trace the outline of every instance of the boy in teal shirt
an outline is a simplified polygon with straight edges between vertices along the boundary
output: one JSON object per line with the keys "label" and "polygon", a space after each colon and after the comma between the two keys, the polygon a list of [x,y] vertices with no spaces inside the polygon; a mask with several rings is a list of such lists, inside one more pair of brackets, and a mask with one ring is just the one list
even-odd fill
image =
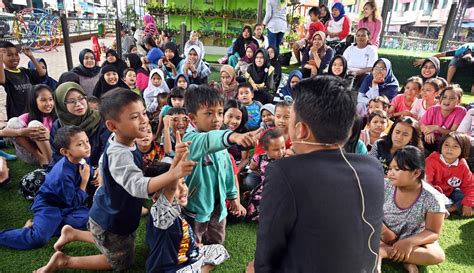
{"label": "boy in teal shirt", "polygon": [[225,229],[227,212],[225,201],[230,200],[230,211],[239,215],[239,205],[236,199],[238,194],[234,182],[234,175],[231,160],[226,148],[236,143],[245,147],[254,146],[256,133],[239,134],[228,130],[220,130],[223,122],[223,98],[212,88],[205,86],[200,86],[188,91],[185,96],[185,103],[189,117],[195,128],[187,132],[184,137],[183,142],[191,141],[189,159],[198,163],[186,180],[189,190],[188,204],[185,208],[184,212],[196,235],[198,241],[208,244],[223,244],[225,237]]}

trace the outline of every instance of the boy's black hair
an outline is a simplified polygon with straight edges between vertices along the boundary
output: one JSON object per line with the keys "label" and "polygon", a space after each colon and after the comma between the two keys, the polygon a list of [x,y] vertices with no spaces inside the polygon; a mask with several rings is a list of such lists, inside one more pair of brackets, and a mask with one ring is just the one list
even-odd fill
{"label": "boy's black hair", "polygon": [[101,102],[99,107],[99,111],[103,120],[118,120],[123,108],[131,103],[139,101],[143,103],[142,99],[139,95],[128,89],[118,87],[111,90],[104,94],[101,98]]}
{"label": "boy's black hair", "polygon": [[0,48],[16,48],[16,46],[12,43],[8,41],[2,40],[0,40]]}
{"label": "boy's black hair", "polygon": [[250,89],[251,92],[254,93],[254,90],[252,85],[248,82],[241,82],[243,83],[239,83],[237,88],[237,92],[242,88],[246,88]]}
{"label": "boy's black hair", "polygon": [[282,137],[283,135],[282,131],[279,129],[275,128],[271,128],[263,132],[259,140],[259,142],[265,150],[268,149],[269,144],[272,139],[276,139]]}
{"label": "boy's black hair", "polygon": [[88,103],[100,103],[100,99],[95,96],[91,96],[87,98]]}
{"label": "boy's black hair", "polygon": [[309,10],[308,15],[309,15],[313,14],[319,17],[321,13],[321,11],[319,7],[313,7]]}
{"label": "boy's black hair", "polygon": [[282,108],[287,107],[291,107],[291,103],[285,100],[281,101],[279,101],[275,106],[275,112],[276,114],[276,110],[279,108],[284,107]]}
{"label": "boy's black hair", "polygon": [[471,145],[470,139],[469,136],[464,133],[454,131],[452,132],[451,132],[443,138],[439,146],[439,152],[441,155],[442,151],[442,147],[445,142],[448,138],[452,138],[453,139],[459,144],[461,151],[459,158],[460,159],[465,158],[463,159],[468,159],[470,153]]}
{"label": "boy's black hair", "polygon": [[189,113],[196,114],[199,109],[205,107],[219,106],[223,106],[224,100],[215,89],[210,87],[206,85],[201,85],[194,88],[190,88],[185,95],[185,103],[186,109]]}
{"label": "boy's black hair", "polygon": [[75,135],[84,131],[83,129],[77,126],[71,125],[73,126],[64,126],[58,129],[55,135],[54,142],[55,146],[56,146],[58,151],[62,148],[68,149],[70,146],[71,142],[71,138]]}
{"label": "boy's black hair", "polygon": [[133,71],[136,75],[136,71],[132,68],[128,67],[130,68],[126,68],[123,72],[123,73],[122,77],[125,78],[128,72]]}
{"label": "boy's black hair", "polygon": [[307,124],[318,142],[332,144],[345,142],[349,136],[356,112],[357,93],[352,91],[345,80],[341,78],[332,76],[317,76],[319,77],[301,80],[295,87],[293,107],[295,114],[296,122],[301,121]]}
{"label": "boy's black hair", "polygon": [[171,99],[172,98],[184,98],[186,90],[180,87],[174,87],[169,94],[168,99],[168,105],[172,106]]}
{"label": "boy's black hair", "polygon": [[414,146],[408,145],[403,148],[396,151],[392,160],[395,160],[399,169],[406,171],[411,171],[420,170],[420,175],[417,180],[421,183],[421,182],[425,175],[425,159],[424,154],[421,150]]}
{"label": "boy's black hair", "polygon": [[[45,115],[38,108],[36,100],[39,93],[41,91],[44,89],[48,90],[54,98],[54,93],[52,89],[47,85],[43,84],[37,84],[30,89],[28,95],[28,104],[27,108],[29,115],[29,121],[36,120],[42,123],[43,122],[43,118]],[[55,119],[55,112],[53,107],[53,111],[48,115],[54,117]]]}
{"label": "boy's black hair", "polygon": [[185,108],[177,107],[176,108],[172,108],[168,111],[167,115],[173,116],[171,115],[176,115],[180,114],[187,115],[187,112]]}
{"label": "boy's black hair", "polygon": [[248,119],[248,114],[247,109],[244,104],[243,104],[237,100],[233,99],[230,99],[225,103],[224,108],[224,115],[229,109],[234,108],[238,109],[242,113],[242,117],[241,122],[238,128],[236,128],[235,132],[240,133],[244,133],[248,131],[248,130],[245,125],[247,123]]}
{"label": "boy's black hair", "polygon": [[264,26],[263,23],[257,23],[254,25],[254,29],[255,29],[259,26]]}

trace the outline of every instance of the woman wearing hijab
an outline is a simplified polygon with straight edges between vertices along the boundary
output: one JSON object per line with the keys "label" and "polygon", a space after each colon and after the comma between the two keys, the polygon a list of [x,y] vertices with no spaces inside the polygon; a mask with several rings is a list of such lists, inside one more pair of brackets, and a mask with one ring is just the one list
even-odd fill
{"label": "woman wearing hijab", "polygon": [[50,132],[50,141],[53,157],[53,161],[49,166],[53,166],[62,156],[56,146],[54,140],[55,135],[58,129],[64,126],[69,126],[71,125],[78,126],[86,132],[89,138],[89,142],[91,146],[91,151],[90,162],[92,166],[98,166],[99,159],[104,149],[111,132],[108,131],[101,119],[99,112],[88,107],[87,98],[86,94],[79,84],[72,82],[67,82],[58,86],[55,92],[55,110],[58,118],[53,124],[53,126]]}
{"label": "woman wearing hijab", "polygon": [[[53,90],[55,90],[57,86],[57,81],[49,76],[48,74],[48,70],[46,62],[43,58],[36,58],[37,62],[41,65],[42,64],[46,73],[43,77],[39,77],[39,82],[40,84],[44,84],[48,86]],[[28,67],[30,71],[36,69],[35,64],[30,60],[28,63]]]}
{"label": "woman wearing hijab", "polygon": [[336,42],[343,41],[348,35],[350,31],[350,19],[345,15],[345,11],[344,7],[342,3],[335,3],[332,8],[332,18],[327,24],[327,28],[326,32],[327,36],[327,42]]}
{"label": "woman wearing hijab", "polygon": [[257,44],[251,43],[247,45],[245,56],[240,59],[235,67],[235,70],[237,74],[237,76],[241,77],[246,73],[248,68],[253,62],[255,55],[256,52],[258,48]]}
{"label": "woman wearing hijab", "polygon": [[365,116],[367,112],[367,106],[369,101],[379,96],[385,96],[391,101],[396,95],[398,91],[399,86],[398,81],[393,73],[391,63],[388,59],[380,58],[375,63],[370,74],[364,80],[361,85],[359,89],[357,110],[359,115]]}
{"label": "woman wearing hijab", "polygon": [[239,59],[244,57],[245,55],[247,46],[251,43],[258,45],[258,41],[257,40],[253,38],[252,30],[251,26],[247,25],[246,24],[243,28],[242,32],[235,41],[233,45],[232,55],[229,57],[228,64],[234,67],[236,66]]}
{"label": "woman wearing hijab", "polygon": [[117,70],[120,76],[121,78],[123,74],[123,71],[127,68],[127,64],[121,59],[119,57],[116,51],[112,49],[108,49],[106,53],[106,60],[102,65],[102,66],[109,65],[113,65]]}
{"label": "woman wearing hijab", "polygon": [[298,82],[302,80],[303,78],[303,74],[298,70],[294,70],[289,74],[287,83],[284,87],[279,90],[277,94],[278,94],[279,100],[286,100],[293,99],[294,95],[294,88]]}
{"label": "woman wearing hijab", "polygon": [[208,82],[208,76],[212,73],[207,63],[202,60],[201,52],[199,46],[194,45],[189,48],[189,51],[185,53],[185,59],[180,62],[179,69],[179,73],[189,76],[188,77],[190,84],[194,84],[198,85],[203,84]]}
{"label": "woman wearing hijab", "polygon": [[267,34],[269,46],[273,46],[276,50],[275,54],[278,58],[279,54],[279,48],[285,34],[287,30],[287,7],[286,0],[266,0],[266,13],[264,18],[263,23],[268,30]]}
{"label": "woman wearing hijab", "polygon": [[95,86],[99,80],[100,76],[100,68],[97,64],[97,61],[95,57],[94,52],[90,49],[84,49],[80,52],[79,57],[80,65],[70,71],[78,75],[80,80],[80,84],[87,96],[92,96],[93,91]]}
{"label": "woman wearing hijab", "polygon": [[178,67],[182,59],[179,55],[178,48],[178,46],[173,42],[169,42],[164,45],[163,49],[164,53],[164,57],[162,63],[162,69],[165,75],[166,81],[168,85],[168,87],[172,88],[174,84],[175,79],[178,74]]}
{"label": "woman wearing hijab", "polygon": [[143,18],[145,26],[144,31],[144,36],[154,37],[155,36],[158,34],[158,30],[157,29],[156,24],[152,16],[148,14],[145,14]]}
{"label": "woman wearing hijab", "polygon": [[312,46],[306,48],[303,54],[302,65],[303,78],[314,77],[322,74],[327,67],[330,61],[334,55],[334,50],[330,47],[326,45],[326,36],[324,32],[320,31],[316,31],[313,35],[312,40]]}
{"label": "woman wearing hijab", "polygon": [[235,99],[237,94],[237,88],[239,83],[238,82],[237,83],[235,70],[229,65],[223,65],[220,70],[221,87],[220,91],[226,101],[230,100],[231,99]]}
{"label": "woman wearing hijab", "polygon": [[271,103],[273,100],[272,93],[273,95],[275,89],[274,78],[274,68],[270,64],[270,60],[269,55],[266,49],[260,49],[257,50],[253,64],[249,66],[249,67],[245,76],[246,80],[251,84],[254,90],[254,99],[262,103],[262,104]]}
{"label": "woman wearing hijab", "polygon": [[429,57],[424,60],[421,66],[421,73],[420,77],[422,78],[424,83],[427,79],[439,77],[438,76],[438,75],[440,71],[440,62],[438,58],[434,57]]}
{"label": "woman wearing hijab", "polygon": [[270,63],[273,68],[275,69],[274,73],[274,77],[275,89],[278,89],[280,85],[281,77],[282,73],[282,69],[281,64],[276,54],[277,50],[274,46],[269,46],[267,49],[270,59]]}
{"label": "woman wearing hijab", "polygon": [[174,87],[178,87],[182,88],[186,90],[190,84],[187,76],[183,74],[178,74],[174,82],[173,88]]}
{"label": "woman wearing hijab", "polygon": [[116,67],[110,64],[107,64],[101,68],[101,76],[99,80],[94,89],[93,94],[96,97],[100,99],[101,96],[110,90],[117,87],[122,87],[128,89],[130,89],[128,87],[122,80],[118,73],[118,71]]}
{"label": "woman wearing hijab", "polygon": [[136,73],[141,68],[142,64],[142,62],[140,58],[137,54],[131,53],[125,56],[126,63],[128,67],[132,68]]}

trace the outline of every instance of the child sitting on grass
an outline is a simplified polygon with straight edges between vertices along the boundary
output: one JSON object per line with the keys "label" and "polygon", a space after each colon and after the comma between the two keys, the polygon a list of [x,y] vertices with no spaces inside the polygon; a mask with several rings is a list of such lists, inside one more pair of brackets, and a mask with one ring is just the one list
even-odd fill
{"label": "child sitting on grass", "polygon": [[260,110],[261,121],[260,124],[260,128],[265,129],[263,130],[269,129],[275,127],[275,105],[269,103],[262,106]]}
{"label": "child sitting on grass", "polygon": [[[387,97],[383,96],[379,96],[375,98],[370,100],[368,106],[368,115],[370,115],[373,111],[378,110],[384,111],[387,114],[390,106],[390,103]],[[394,122],[389,119],[387,121],[387,126],[384,132],[386,134],[388,134]],[[368,122],[364,122],[366,123],[366,125],[365,129],[368,129]]]}
{"label": "child sitting on grass", "polygon": [[473,213],[472,209],[474,206],[474,196],[473,177],[466,160],[468,158],[471,147],[470,139],[467,135],[457,132],[450,132],[443,140],[440,145],[440,152],[433,152],[426,160],[426,181],[432,185],[443,194],[446,196],[446,207],[450,213],[456,212],[465,217],[471,217]]}
{"label": "child sitting on grass", "polygon": [[181,215],[181,208],[186,206],[188,201],[188,188],[184,179],[180,179],[176,183],[172,183],[156,194],[157,198],[156,202],[152,205],[150,216],[148,220],[146,239],[150,252],[146,262],[146,272],[210,272],[215,266],[220,264],[230,257],[226,250],[223,246],[218,244],[210,245],[202,245],[197,242],[195,234],[189,224]]}
{"label": "child sitting on grass", "polygon": [[170,158],[174,158],[175,154],[176,140],[179,133],[179,136],[184,136],[189,125],[189,119],[185,108],[173,108],[168,111],[168,113],[163,119],[164,128],[161,141],[163,146],[165,155]]}
{"label": "child sitting on grass", "polygon": [[33,220],[28,220],[23,228],[19,229],[10,229],[0,232],[0,245],[22,250],[38,248],[47,244],[52,236],[59,236],[62,226],[69,225],[78,229],[85,229],[88,218],[88,210],[86,206],[86,202],[88,195],[86,192],[86,187],[88,183],[92,178],[91,168],[85,159],[89,157],[91,149],[87,135],[83,130],[75,126],[66,126],[58,129],[55,139],[56,144],[61,153],[64,157],[56,163],[52,169],[48,174],[44,183],[37,193],[31,209],[33,213]]}
{"label": "child sitting on grass", "polygon": [[259,143],[265,151],[264,154],[254,155],[250,165],[250,169],[261,177],[261,181],[259,185],[250,192],[247,209],[248,213],[247,215],[249,220],[256,222],[258,222],[259,214],[259,205],[262,198],[265,176],[265,169],[270,162],[281,158],[285,155],[286,149],[283,134],[279,129],[273,128],[274,129],[269,129],[263,132],[260,138]]}
{"label": "child sitting on grass", "polygon": [[370,151],[375,142],[383,136],[385,135],[384,131],[386,130],[388,118],[386,112],[379,110],[375,110],[369,114],[368,121],[368,128],[361,131],[360,134],[360,138],[366,146],[368,151]]}
{"label": "child sitting on grass", "polygon": [[136,86],[136,82],[137,76],[136,71],[132,68],[126,68],[123,73],[123,79],[124,83],[128,86],[128,88],[139,95],[141,95],[141,93],[140,89]]}
{"label": "child sitting on grass", "polygon": [[187,91],[185,98],[185,103],[190,119],[195,126],[195,130],[188,130],[184,137],[184,141],[192,141],[189,159],[199,161],[192,173],[186,179],[189,190],[189,201],[184,211],[187,219],[194,231],[198,242],[205,242],[209,244],[222,244],[225,239],[225,231],[227,211],[226,206],[226,199],[230,200],[230,211],[239,211],[239,205],[237,201],[237,192],[235,186],[234,174],[230,157],[226,149],[231,145],[236,144],[246,147],[253,146],[255,142],[255,136],[251,133],[241,134],[226,130],[222,130],[224,100],[215,89],[205,86],[200,86]]}
{"label": "child sitting on grass", "polygon": [[[61,269],[108,270],[125,271],[133,264],[135,254],[135,233],[138,228],[144,199],[179,179],[190,174],[195,163],[186,159],[186,144],[182,144],[179,148],[183,150],[180,155],[175,158],[174,166],[167,172],[157,177],[145,177],[141,169],[142,165],[142,155],[134,143],[135,139],[145,137],[148,126],[148,119],[143,101],[140,96],[133,92],[122,88],[117,88],[106,93],[102,98],[100,112],[106,123],[107,128],[114,133],[111,138],[101,158],[100,171],[103,181],[102,186],[98,189],[94,198],[94,202],[89,214],[88,231],[82,231],[66,226],[61,230],[61,235],[54,247],[57,252],[53,255],[47,265],[41,268],[36,272],[50,272]],[[94,243],[102,254],[98,255],[81,257],[70,257],[61,252],[62,247],[72,241],[81,241]]]}
{"label": "child sitting on grass", "polygon": [[147,111],[150,113],[153,113],[160,110],[157,95],[163,93],[169,93],[170,91],[165,81],[163,71],[157,68],[151,71],[149,77],[149,81],[148,86],[143,92],[143,97],[145,101]]}
{"label": "child sitting on grass", "polygon": [[143,163],[144,167],[143,170],[145,173],[147,169],[154,164],[161,161],[164,157],[164,149],[154,140],[156,139],[152,131],[151,125],[149,124],[146,131],[146,136],[135,140],[138,149],[142,154]]}
{"label": "child sitting on grass", "polygon": [[432,78],[434,79],[429,79],[425,81],[421,90],[421,97],[423,98],[417,100],[410,111],[413,118],[420,120],[429,108],[437,104],[438,102],[437,98],[436,98],[441,90],[442,82],[436,78]]}
{"label": "child sitting on grass", "polygon": [[260,109],[263,105],[258,101],[253,100],[254,96],[254,92],[253,88],[250,84],[245,82],[240,84],[237,89],[238,91],[237,95],[238,101],[242,103],[246,107],[248,116],[247,123],[246,121],[245,125],[250,132],[259,128],[260,116]]}
{"label": "child sitting on grass", "polygon": [[399,94],[392,100],[390,109],[388,113],[390,117],[408,116],[412,116],[410,112],[413,106],[417,101],[418,96],[422,87],[423,83],[421,77],[410,77],[406,82],[404,86],[404,90],[403,94]]}
{"label": "child sitting on grass", "polygon": [[441,194],[430,185],[423,181],[425,169],[425,162],[423,153],[417,147],[407,146],[396,152],[390,164],[388,177],[385,181],[385,200],[383,208],[384,213],[379,254],[378,272],[381,272],[382,259],[388,259],[402,263],[405,269],[411,273],[418,272],[417,265],[432,265],[441,263],[445,260],[445,255],[438,242],[441,232],[446,212]]}

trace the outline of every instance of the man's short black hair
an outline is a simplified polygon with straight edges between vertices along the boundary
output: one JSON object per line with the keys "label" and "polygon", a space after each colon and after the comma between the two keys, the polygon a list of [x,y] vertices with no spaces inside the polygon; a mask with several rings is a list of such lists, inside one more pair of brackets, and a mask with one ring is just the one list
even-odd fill
{"label": "man's short black hair", "polygon": [[120,114],[123,108],[131,103],[139,101],[143,102],[142,98],[134,92],[128,89],[118,87],[111,90],[104,94],[101,98],[101,102],[99,107],[99,111],[104,121],[109,120],[118,120]]}
{"label": "man's short black hair", "polygon": [[8,41],[2,40],[0,42],[0,48],[16,48],[16,46],[12,43]]}
{"label": "man's short black hair", "polygon": [[334,144],[335,143],[342,143],[348,138],[350,130],[352,126],[356,112],[357,93],[351,90],[346,82],[342,78],[331,76],[318,76],[317,78],[305,79],[301,81],[296,85],[295,98],[293,105],[296,121],[301,121],[308,125],[314,136],[318,142]]}
{"label": "man's short black hair", "polygon": [[188,113],[196,114],[199,109],[203,107],[224,106],[224,100],[215,89],[210,87],[206,85],[201,85],[194,88],[189,88],[185,95],[185,105]]}
{"label": "man's short black hair", "polygon": [[73,125],[74,126],[65,126],[58,129],[55,135],[54,142],[55,145],[58,151],[62,148],[68,149],[70,146],[71,142],[71,138],[77,134],[78,134],[85,131],[81,128]]}
{"label": "man's short black hair", "polygon": [[319,17],[321,13],[321,11],[319,7],[312,7],[309,11],[308,13],[309,15],[313,14]]}
{"label": "man's short black hair", "polygon": [[246,88],[250,89],[251,92],[254,93],[254,90],[252,85],[248,82],[241,82],[243,83],[239,83],[237,88],[237,92],[242,88]]}

